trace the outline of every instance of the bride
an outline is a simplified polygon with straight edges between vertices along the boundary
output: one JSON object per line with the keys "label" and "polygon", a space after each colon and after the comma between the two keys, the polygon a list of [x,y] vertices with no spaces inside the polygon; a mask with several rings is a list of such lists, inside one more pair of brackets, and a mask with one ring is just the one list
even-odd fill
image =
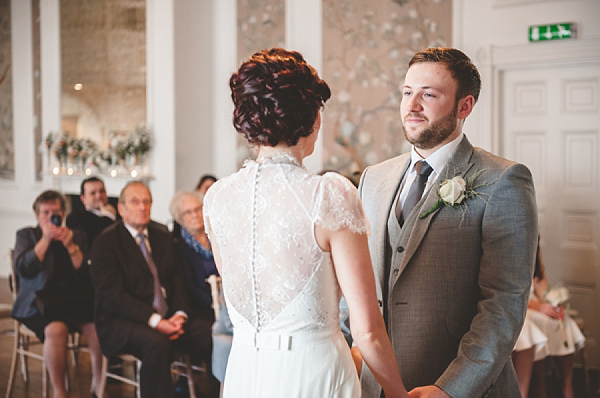
{"label": "bride", "polygon": [[339,329],[339,304],[342,293],[346,298],[351,316],[353,336],[365,362],[383,388],[387,398],[407,396],[376,299],[374,279],[367,244],[368,227],[356,189],[348,180],[332,172],[319,176],[309,173],[302,165],[302,160],[313,152],[321,121],[320,110],[331,95],[329,87],[299,53],[276,48],[258,52],[242,64],[230,80],[234,109],[234,127],[259,149],[257,161],[248,161],[240,171],[215,183],[205,197],[205,220],[217,265],[222,276],[224,293],[234,330],[233,342],[224,384],[224,396],[233,398],[248,397],[264,398],[269,397],[360,397],[360,385],[349,348]]}

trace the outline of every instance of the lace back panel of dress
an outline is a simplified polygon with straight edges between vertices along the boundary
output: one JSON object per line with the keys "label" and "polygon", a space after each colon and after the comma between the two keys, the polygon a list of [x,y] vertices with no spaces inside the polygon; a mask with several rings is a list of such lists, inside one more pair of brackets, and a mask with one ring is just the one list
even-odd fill
{"label": "lace back panel of dress", "polygon": [[314,227],[310,215],[314,200],[318,177],[313,176],[300,167],[288,164],[259,164],[251,161],[241,172],[234,175],[223,189],[224,195],[219,195],[218,211],[211,215],[212,228],[218,238],[223,259],[223,277],[228,281],[226,292],[231,303],[259,332],[290,303],[302,290],[323,258],[323,254],[314,240]]}

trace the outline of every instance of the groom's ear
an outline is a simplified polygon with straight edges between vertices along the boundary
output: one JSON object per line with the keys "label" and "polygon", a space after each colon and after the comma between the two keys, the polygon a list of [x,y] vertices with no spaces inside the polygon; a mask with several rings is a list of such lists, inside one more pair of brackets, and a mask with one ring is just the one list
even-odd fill
{"label": "groom's ear", "polygon": [[469,116],[473,109],[475,102],[473,95],[466,95],[468,96],[462,98],[458,100],[457,109],[457,118],[465,120],[467,116]]}

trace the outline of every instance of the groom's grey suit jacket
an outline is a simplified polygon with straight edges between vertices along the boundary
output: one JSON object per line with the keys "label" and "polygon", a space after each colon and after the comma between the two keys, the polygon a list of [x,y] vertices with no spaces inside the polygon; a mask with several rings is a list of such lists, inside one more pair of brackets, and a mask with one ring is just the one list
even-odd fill
{"label": "groom's grey suit jacket", "polygon": [[[392,206],[410,162],[410,154],[405,154],[366,169],[362,177],[359,190],[371,229],[369,243],[380,306],[386,301],[385,319],[406,388],[435,384],[454,398],[483,397],[520,397],[510,355],[523,324],[532,278],[538,231],[537,211],[532,176],[525,166],[500,158],[471,145],[465,136],[440,175],[406,219],[404,226],[394,231]],[[476,184],[488,184],[475,189],[483,195],[467,200],[462,208],[443,206],[424,218],[418,217],[433,206],[439,198],[437,192],[441,182],[457,175],[467,178],[480,170],[484,170],[475,180]],[[364,398],[379,398],[382,390],[367,367],[363,367],[362,384]],[[389,277],[386,281],[386,262],[389,269]]]}

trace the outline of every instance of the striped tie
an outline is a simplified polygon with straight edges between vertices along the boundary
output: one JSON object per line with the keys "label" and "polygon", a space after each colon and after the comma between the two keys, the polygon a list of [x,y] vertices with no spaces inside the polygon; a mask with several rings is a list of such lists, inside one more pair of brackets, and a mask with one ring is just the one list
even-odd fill
{"label": "striped tie", "polygon": [[168,305],[162,293],[162,289],[155,264],[150,254],[146,243],[144,234],[139,233],[137,237],[139,246],[151,272],[153,276],[154,282],[154,292],[153,307],[160,315],[164,317],[168,310]]}

